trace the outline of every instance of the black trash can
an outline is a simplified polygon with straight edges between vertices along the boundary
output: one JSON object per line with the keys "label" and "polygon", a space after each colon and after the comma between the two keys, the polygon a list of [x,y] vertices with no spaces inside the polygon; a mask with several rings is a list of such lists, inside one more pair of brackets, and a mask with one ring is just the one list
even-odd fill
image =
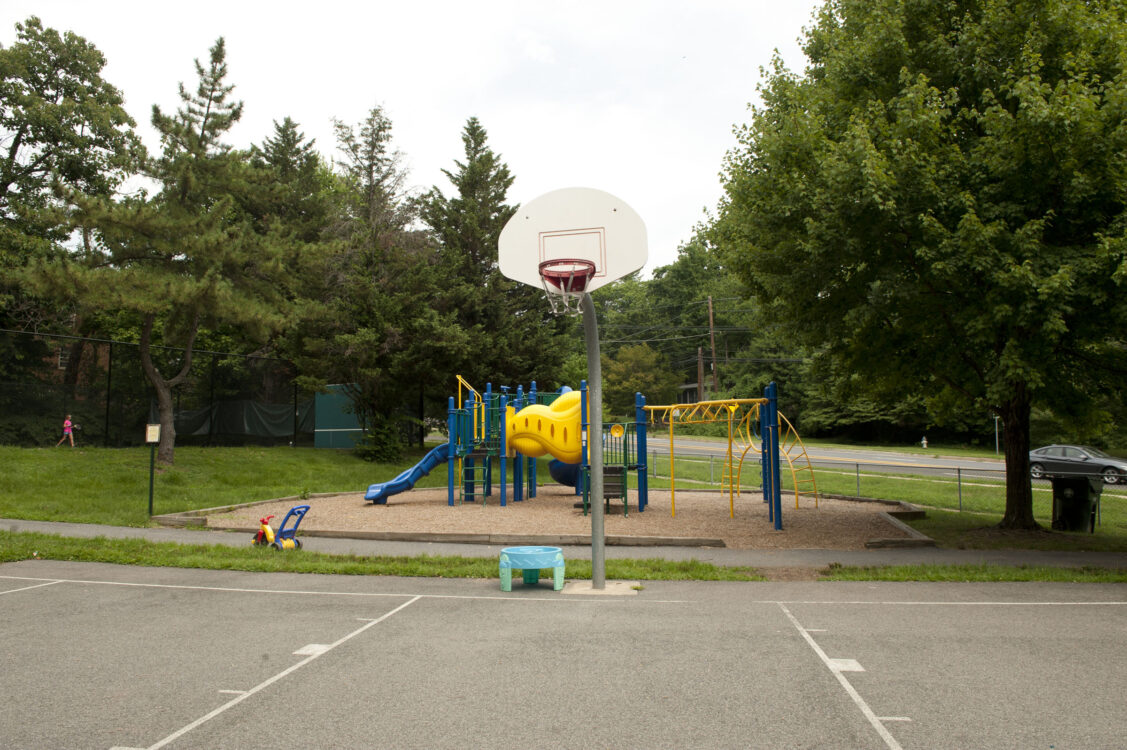
{"label": "black trash can", "polygon": [[1102,489],[1103,482],[1101,477],[1077,476],[1051,478],[1053,498],[1052,528],[1056,530],[1069,531],[1087,531],[1094,533],[1097,511]]}

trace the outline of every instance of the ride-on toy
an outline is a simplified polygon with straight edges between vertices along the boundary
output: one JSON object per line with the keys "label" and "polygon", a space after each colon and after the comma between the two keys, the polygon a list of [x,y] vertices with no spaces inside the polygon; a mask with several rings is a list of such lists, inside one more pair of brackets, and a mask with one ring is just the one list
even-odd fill
{"label": "ride-on toy", "polygon": [[[295,535],[297,528],[309,509],[310,505],[301,505],[290,508],[279,527],[276,534],[268,522],[275,516],[269,515],[260,519],[260,528],[253,540],[253,545],[272,546],[278,550],[302,548],[301,541]],[[293,518],[292,526],[288,525]]]}

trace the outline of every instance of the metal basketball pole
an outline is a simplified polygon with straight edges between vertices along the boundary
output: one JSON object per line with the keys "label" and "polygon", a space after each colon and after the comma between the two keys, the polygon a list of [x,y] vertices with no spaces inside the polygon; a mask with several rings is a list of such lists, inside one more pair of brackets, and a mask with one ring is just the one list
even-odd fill
{"label": "metal basketball pole", "polygon": [[590,471],[589,478],[589,489],[591,501],[591,540],[592,588],[596,590],[605,590],[605,549],[603,481],[602,408],[601,361],[595,308],[589,293],[583,293],[581,302],[587,354],[588,376],[588,408],[589,412],[587,442]]}

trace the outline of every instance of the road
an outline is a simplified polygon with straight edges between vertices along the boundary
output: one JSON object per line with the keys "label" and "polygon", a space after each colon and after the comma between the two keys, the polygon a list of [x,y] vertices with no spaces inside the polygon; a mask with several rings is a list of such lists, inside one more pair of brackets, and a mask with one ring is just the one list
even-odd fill
{"label": "road", "polygon": [[[851,470],[860,465],[862,469],[872,470],[877,467],[887,467],[900,473],[922,475],[956,475],[961,469],[964,474],[994,475],[1004,477],[1005,469],[1003,460],[962,457],[926,456],[896,452],[819,446],[807,449],[812,465],[822,468],[834,467]],[[675,436],[674,442],[677,455],[688,456],[723,458],[727,450],[727,442]],[[653,436],[648,442],[649,452],[668,457],[669,449],[668,440]]]}

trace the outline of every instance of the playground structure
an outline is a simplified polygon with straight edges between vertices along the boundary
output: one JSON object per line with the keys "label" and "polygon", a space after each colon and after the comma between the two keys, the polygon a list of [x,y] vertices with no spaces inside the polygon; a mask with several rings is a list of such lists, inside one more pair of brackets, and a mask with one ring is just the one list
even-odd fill
{"label": "playground structure", "polygon": [[[542,458],[551,457],[550,474],[558,483],[576,487],[576,493],[583,496],[585,508],[590,502],[589,426],[586,382],[576,391],[565,387],[559,392],[538,392],[534,381],[528,389],[503,387],[496,393],[490,383],[480,392],[458,375],[458,396],[448,399],[448,441],[429,451],[420,462],[388,481],[370,485],[364,497],[375,504],[385,504],[390,496],[413,488],[420,479],[445,462],[448,468],[448,504],[485,501],[498,490],[500,506],[536,496]],[[613,495],[605,492],[603,497],[622,497],[625,505],[628,472],[637,472],[638,508],[644,511],[647,495],[644,396],[636,394],[635,423],[602,425],[602,447],[609,460],[604,472],[614,476]]]}
{"label": "playground structure", "polygon": [[[491,383],[481,393],[459,377],[460,408],[454,398],[450,398],[448,412],[448,503],[485,501],[498,490],[500,506],[506,506],[511,496],[514,503],[536,496],[542,458],[552,456],[550,474],[561,483],[575,486],[577,495],[583,496],[585,510],[591,499],[590,426],[587,384],[583,381],[578,392],[565,387],[561,392],[539,392],[533,382],[527,392],[521,386],[494,391]],[[645,508],[646,488],[644,396],[637,394],[634,423],[600,425],[601,446],[609,460],[603,470],[622,477],[636,471],[640,511]]]}
{"label": "playground structure", "polygon": [[629,475],[634,472],[638,512],[644,511],[648,503],[647,439],[649,426],[668,426],[671,482],[671,512],[676,516],[674,426],[722,422],[727,424],[728,442],[721,488],[728,494],[731,517],[742,486],[743,466],[748,454],[754,450],[760,462],[764,502],[769,504],[769,519],[781,530],[780,456],[785,456],[798,508],[801,498],[812,498],[817,508],[818,494],[812,467],[801,440],[789,421],[777,411],[777,389],[774,382],[767,387],[764,398],[721,400],[647,407],[643,394],[635,394],[635,421],[602,424],[596,434],[589,426],[588,390],[584,381],[578,391],[539,392],[534,381],[528,389],[503,387],[496,393],[490,383],[481,392],[458,375],[458,394],[448,401],[448,439],[394,479],[370,486],[364,498],[378,504],[386,503],[388,497],[416,486],[417,481],[444,462],[447,466],[448,504],[485,502],[497,492],[500,506],[536,497],[542,459],[551,456],[550,473],[554,480],[576,488],[576,494],[583,497],[584,514],[593,502],[589,436],[599,434],[603,460],[602,501],[622,497],[624,514],[628,513]]}
{"label": "playground structure", "polygon": [[800,437],[789,421],[777,409],[777,386],[771,382],[765,390],[765,397],[757,399],[727,399],[645,407],[651,425],[667,424],[669,439],[671,497],[671,514],[676,515],[676,495],[674,425],[723,423],[727,424],[727,448],[721,482],[721,491],[728,494],[730,517],[735,517],[735,499],[740,493],[745,458],[753,449],[759,454],[764,501],[769,506],[769,519],[781,530],[781,492],[780,455],[785,457],[791,477],[796,509],[800,507],[800,497],[812,498],[817,508],[819,497],[812,465]]}

